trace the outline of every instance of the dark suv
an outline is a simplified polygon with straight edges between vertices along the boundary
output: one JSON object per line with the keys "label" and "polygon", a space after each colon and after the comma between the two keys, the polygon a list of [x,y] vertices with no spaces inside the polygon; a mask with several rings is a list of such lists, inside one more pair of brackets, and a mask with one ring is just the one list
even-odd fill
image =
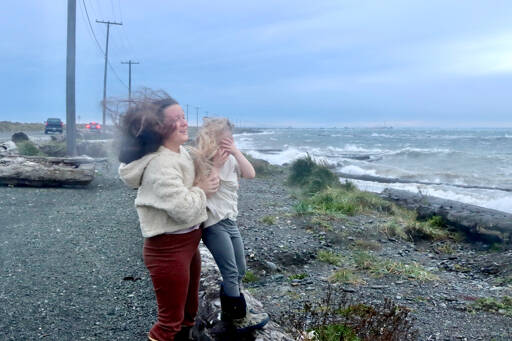
{"label": "dark suv", "polygon": [[58,132],[62,134],[63,132],[63,122],[58,118],[48,118],[46,122],[45,123],[45,134],[47,134],[50,132]]}

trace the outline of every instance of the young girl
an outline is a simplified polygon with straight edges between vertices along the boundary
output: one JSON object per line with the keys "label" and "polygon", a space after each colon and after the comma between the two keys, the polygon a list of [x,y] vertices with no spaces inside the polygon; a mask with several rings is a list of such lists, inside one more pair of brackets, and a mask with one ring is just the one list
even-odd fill
{"label": "young girl", "polygon": [[243,241],[236,223],[238,198],[237,191],[239,186],[238,177],[255,178],[255,171],[252,165],[238,149],[235,144],[232,135],[233,125],[225,118],[207,119],[200,130],[196,139],[196,154],[195,161],[197,174],[196,179],[200,180],[217,174],[221,183],[217,191],[207,199],[207,210],[208,218],[204,224],[202,240],[212,254],[217,264],[223,279],[220,290],[222,320],[232,324],[239,332],[263,327],[269,320],[268,313],[255,313],[248,309],[244,296],[241,292],[241,281],[244,276],[246,269]]}

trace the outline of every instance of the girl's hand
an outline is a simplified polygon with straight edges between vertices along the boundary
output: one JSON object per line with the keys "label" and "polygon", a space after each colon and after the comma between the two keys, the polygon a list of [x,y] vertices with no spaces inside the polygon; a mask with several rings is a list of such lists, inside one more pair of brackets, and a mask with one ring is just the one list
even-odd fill
{"label": "girl's hand", "polygon": [[239,152],[239,151],[235,144],[233,139],[231,138],[226,138],[222,140],[220,144],[220,149],[223,149],[227,151],[231,154],[234,155]]}
{"label": "girl's hand", "polygon": [[219,148],[213,159],[213,166],[218,169],[220,169],[224,164],[228,158],[230,154],[231,153],[227,150],[222,148]]}
{"label": "girl's hand", "polygon": [[217,172],[213,172],[206,178],[201,179],[197,184],[197,187],[201,188],[205,193],[207,197],[209,197],[217,192],[218,189],[220,184],[219,178]]}

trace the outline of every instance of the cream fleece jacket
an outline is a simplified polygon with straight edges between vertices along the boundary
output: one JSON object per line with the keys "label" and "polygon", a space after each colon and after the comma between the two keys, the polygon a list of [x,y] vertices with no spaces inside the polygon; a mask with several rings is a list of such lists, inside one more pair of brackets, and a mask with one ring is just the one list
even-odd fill
{"label": "cream fleece jacket", "polygon": [[174,152],[162,146],[158,150],[128,164],[121,164],[119,168],[119,175],[123,182],[129,186],[138,189],[135,204],[139,218],[142,235],[147,238],[160,234],[182,230],[198,224],[207,219],[205,193],[200,188],[193,186],[195,174],[193,162],[188,152],[184,147],[180,147],[180,153]]}

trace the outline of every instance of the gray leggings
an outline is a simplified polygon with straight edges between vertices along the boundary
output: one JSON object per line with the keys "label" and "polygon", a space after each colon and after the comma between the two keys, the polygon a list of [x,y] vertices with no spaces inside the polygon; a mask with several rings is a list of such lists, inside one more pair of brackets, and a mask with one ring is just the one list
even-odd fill
{"label": "gray leggings", "polygon": [[246,271],[246,267],[243,241],[235,221],[229,219],[225,219],[213,225],[203,229],[202,234],[202,240],[212,254],[222,275],[224,291],[226,295],[236,297],[240,296],[240,283]]}

